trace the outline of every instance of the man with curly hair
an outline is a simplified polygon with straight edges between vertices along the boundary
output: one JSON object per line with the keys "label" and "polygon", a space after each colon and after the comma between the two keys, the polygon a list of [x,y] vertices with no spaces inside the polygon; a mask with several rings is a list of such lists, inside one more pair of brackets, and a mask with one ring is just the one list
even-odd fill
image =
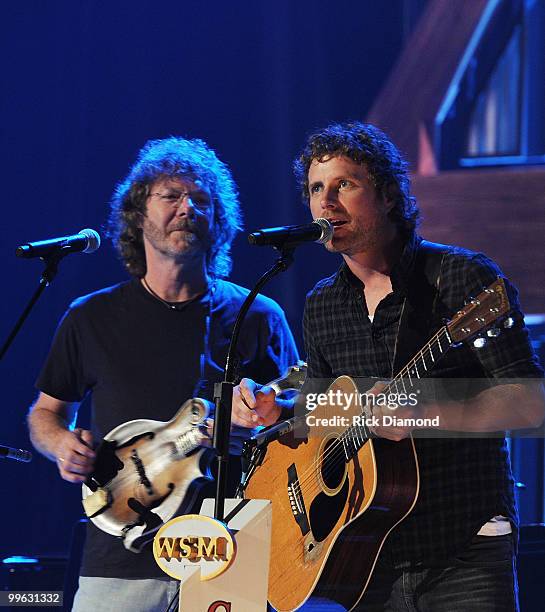
{"label": "man with curly hair", "polygon": [[[112,199],[108,231],[132,279],[75,300],[63,317],[37,384],[40,394],[29,415],[31,439],[38,450],[57,463],[61,478],[74,483],[83,483],[94,468],[96,443],[119,424],[136,419],[170,420],[185,400],[194,397],[213,398],[213,384],[221,379],[234,320],[248,291],[224,279],[231,269],[230,247],[234,237],[243,225],[236,188],[229,169],[203,141],[172,137],[146,143],[126,178],[117,186]],[[125,549],[121,541],[89,523],[78,590],[73,609],[82,612],[120,610],[165,612],[178,584],[166,578],[153,559],[150,545],[137,555]],[[240,373],[265,383],[279,376],[298,359],[295,344],[281,308],[270,299],[258,295],[243,326],[239,349]],[[240,453],[243,440],[255,426],[272,424],[279,417],[273,406],[257,414],[238,401],[233,409],[229,492],[232,496],[240,474]],[[73,427],[79,404],[90,393],[92,401],[92,431]],[[202,489],[187,496],[183,512],[198,512],[203,498],[215,495],[212,481]]]}
{"label": "man with curly hair", "polygon": [[[540,379],[544,373],[531,347],[514,287],[504,278],[511,299],[513,326],[480,348],[467,343],[443,356],[435,349],[436,364],[416,364],[434,378],[436,391],[442,392],[447,379],[463,380],[451,389],[452,395],[438,395],[436,400],[395,408],[378,403],[365,409],[379,449],[388,449],[414,433],[420,474],[418,498],[411,511],[387,538],[364,596],[365,575],[358,584],[356,561],[347,556],[330,566],[329,578],[341,575],[340,566],[350,567],[351,584],[328,585],[323,593],[353,610],[386,610],[490,612],[518,610],[515,565],[517,518],[508,449],[503,431],[538,426],[544,419],[543,385],[535,380],[522,384],[522,379]],[[385,134],[372,125],[357,122],[330,125],[310,136],[295,163],[295,173],[313,218],[326,217],[335,228],[326,249],[343,257],[339,272],[319,282],[307,296],[304,317],[304,334],[308,365],[307,382],[330,381],[342,375],[391,380],[441,327],[444,317],[451,318],[469,296],[476,296],[502,273],[486,256],[457,247],[428,243],[415,234],[419,211],[410,193],[406,161]],[[242,380],[238,391],[257,413],[274,403],[274,392],[256,395],[252,380]],[[351,529],[353,551],[364,550],[375,534],[355,532],[355,522]],[[378,394],[386,385],[377,382],[371,392]],[[429,427],[415,432],[417,419]],[[438,431],[428,429],[438,419]],[[466,393],[465,385],[472,384],[472,392]],[[352,520],[353,508],[345,513]]]}

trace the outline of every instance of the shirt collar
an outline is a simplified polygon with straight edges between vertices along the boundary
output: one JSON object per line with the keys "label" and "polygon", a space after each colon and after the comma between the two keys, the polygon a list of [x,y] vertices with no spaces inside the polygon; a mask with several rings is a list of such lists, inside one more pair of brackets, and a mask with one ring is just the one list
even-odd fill
{"label": "shirt collar", "polygon": [[[401,256],[392,269],[391,278],[393,292],[403,295],[407,294],[408,287],[410,278],[414,268],[416,256],[422,238],[413,231],[408,237],[404,245]],[[351,271],[344,260],[337,274],[339,279],[343,284],[351,286],[357,289],[361,289],[363,284]]]}

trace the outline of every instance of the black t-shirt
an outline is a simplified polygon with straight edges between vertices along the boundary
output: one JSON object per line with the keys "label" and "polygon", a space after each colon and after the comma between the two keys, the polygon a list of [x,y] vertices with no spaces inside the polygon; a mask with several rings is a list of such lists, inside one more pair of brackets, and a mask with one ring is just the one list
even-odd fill
{"label": "black t-shirt", "polygon": [[[90,392],[92,401],[92,430],[97,442],[117,425],[136,419],[170,420],[185,401],[197,392],[200,397],[212,399],[214,382],[221,380],[233,325],[247,290],[226,281],[216,281],[215,290],[174,310],[168,308],[146,291],[138,280],[132,280],[75,300],[64,316],[57,330],[50,352],[37,381],[38,389],[62,401],[79,402]],[[297,351],[283,312],[275,302],[259,295],[244,323],[239,346],[240,374],[264,383],[281,375],[287,367],[297,361]],[[150,548],[138,554],[127,551],[120,540],[101,531],[90,523],[81,573],[87,576],[146,578],[164,575],[154,561]],[[238,453],[248,431],[237,427],[232,436],[230,453]],[[231,461],[231,487],[236,482],[238,461],[235,457]],[[201,379],[201,355],[206,355],[202,385],[195,389]],[[210,313],[210,329],[206,335],[206,319]],[[213,488],[209,487],[203,494],[213,497]]]}

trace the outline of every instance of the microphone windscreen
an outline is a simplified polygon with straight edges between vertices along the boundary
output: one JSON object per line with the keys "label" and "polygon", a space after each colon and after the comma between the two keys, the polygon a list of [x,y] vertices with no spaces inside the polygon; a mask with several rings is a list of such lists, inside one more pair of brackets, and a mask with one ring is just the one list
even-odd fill
{"label": "microphone windscreen", "polygon": [[93,229],[85,228],[78,233],[84,235],[88,238],[88,243],[86,247],[83,251],[85,253],[92,253],[96,251],[100,247],[101,243],[101,238],[98,232]]}

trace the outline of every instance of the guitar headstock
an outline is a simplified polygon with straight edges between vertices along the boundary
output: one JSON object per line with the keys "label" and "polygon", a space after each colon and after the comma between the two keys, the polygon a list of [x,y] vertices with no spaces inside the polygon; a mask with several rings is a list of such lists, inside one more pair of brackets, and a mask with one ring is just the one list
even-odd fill
{"label": "guitar headstock", "polygon": [[483,330],[508,313],[511,308],[503,279],[498,277],[495,282],[485,289],[475,298],[470,301],[466,306],[456,313],[452,319],[447,325],[448,332],[454,344],[468,339]]}

